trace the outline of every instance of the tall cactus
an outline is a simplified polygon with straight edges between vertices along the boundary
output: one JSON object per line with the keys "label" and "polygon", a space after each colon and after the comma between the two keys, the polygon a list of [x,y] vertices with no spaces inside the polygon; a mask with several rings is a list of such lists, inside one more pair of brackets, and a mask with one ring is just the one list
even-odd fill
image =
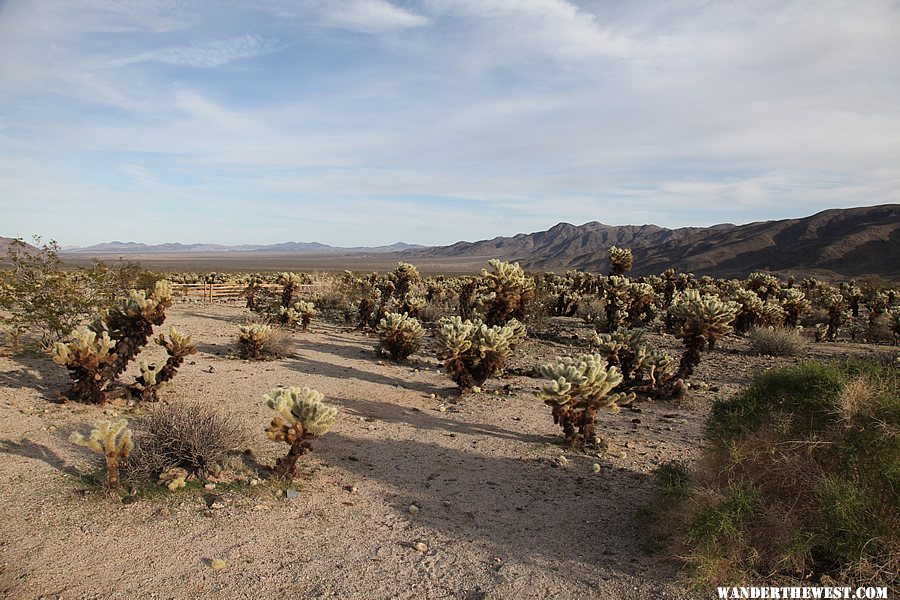
{"label": "tall cactus", "polygon": [[278,460],[273,469],[273,477],[280,479],[290,479],[295,476],[297,459],[310,447],[307,438],[320,436],[327,432],[335,422],[338,409],[323,402],[324,395],[317,391],[306,387],[292,387],[288,388],[277,388],[264,397],[268,406],[277,412],[266,432],[269,439],[290,444],[289,453]]}
{"label": "tall cactus", "polygon": [[127,428],[127,420],[123,419],[117,422],[103,421],[96,422],[88,437],[76,432],[70,436],[70,441],[78,445],[87,447],[97,452],[104,454],[107,468],[107,482],[109,487],[114,488],[119,487],[119,469],[134,448],[131,430]]}
{"label": "tall cactus", "polygon": [[518,263],[511,263],[492,258],[488,263],[494,272],[483,269],[481,273],[483,292],[478,302],[484,315],[484,321],[490,326],[502,326],[513,319],[524,322],[527,303],[533,299],[535,294],[535,281],[526,275]]}
{"label": "tall cactus", "polygon": [[611,246],[608,251],[608,255],[611,266],[609,276],[622,276],[633,268],[633,252],[629,249],[623,248],[619,248],[615,246]]}
{"label": "tall cactus", "polygon": [[704,348],[732,331],[731,325],[740,307],[734,302],[724,302],[714,295],[701,295],[697,290],[687,290],[670,306],[670,312],[677,324],[676,337],[682,340],[685,347],[680,363],[676,378],[685,380],[692,374],[694,369],[699,363]]}

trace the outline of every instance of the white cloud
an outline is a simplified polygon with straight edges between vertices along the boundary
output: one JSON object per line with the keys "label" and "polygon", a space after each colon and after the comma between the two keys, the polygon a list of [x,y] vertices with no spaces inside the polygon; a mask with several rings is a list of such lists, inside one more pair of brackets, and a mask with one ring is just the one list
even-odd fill
{"label": "white cloud", "polygon": [[426,17],[405,10],[383,0],[352,0],[344,2],[327,1],[322,8],[324,22],[329,25],[364,32],[379,32],[421,27],[430,23]]}

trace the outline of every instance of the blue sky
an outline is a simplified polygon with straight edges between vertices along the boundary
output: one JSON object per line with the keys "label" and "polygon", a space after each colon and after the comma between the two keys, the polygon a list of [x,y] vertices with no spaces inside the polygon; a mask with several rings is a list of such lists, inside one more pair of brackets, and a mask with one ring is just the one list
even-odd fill
{"label": "blue sky", "polygon": [[900,202],[900,7],[893,1],[729,1],[421,0],[0,0],[0,235],[26,238],[35,233],[75,246],[117,240],[148,242],[275,243],[292,239],[348,246],[411,242],[431,245],[543,230],[561,221],[686,226],[804,216],[826,208]]}

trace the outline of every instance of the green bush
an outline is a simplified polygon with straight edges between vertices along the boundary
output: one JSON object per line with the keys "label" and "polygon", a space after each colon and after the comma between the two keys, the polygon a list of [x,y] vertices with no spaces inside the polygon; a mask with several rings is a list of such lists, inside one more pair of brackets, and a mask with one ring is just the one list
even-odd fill
{"label": "green bush", "polygon": [[675,543],[674,553],[685,560],[696,582],[707,588],[723,581],[765,583],[772,577],[816,578],[826,575],[848,585],[883,585],[895,583],[900,567],[900,389],[900,375],[894,364],[860,361],[823,364],[808,364],[771,371],[756,377],[750,388],[731,399],[715,403],[706,431],[714,446],[688,480],[675,468],[660,469],[656,475],[660,495],[671,500],[658,512],[649,510],[670,534],[661,538]]}

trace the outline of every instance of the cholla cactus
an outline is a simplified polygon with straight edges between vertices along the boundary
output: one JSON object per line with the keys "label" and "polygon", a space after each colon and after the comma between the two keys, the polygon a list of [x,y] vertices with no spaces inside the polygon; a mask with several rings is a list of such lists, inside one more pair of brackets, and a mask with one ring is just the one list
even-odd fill
{"label": "cholla cactus", "polygon": [[641,330],[620,330],[607,334],[595,334],[590,345],[613,366],[619,369],[623,377],[622,388],[654,396],[666,396],[677,395],[681,388],[674,385],[674,360],[668,355],[652,348],[645,340],[645,332]]}
{"label": "cholla cactus", "polygon": [[266,432],[270,440],[286,442],[291,446],[288,454],[277,461],[273,469],[273,476],[280,479],[290,479],[295,475],[297,459],[310,447],[306,438],[320,436],[327,432],[335,422],[338,409],[323,402],[324,395],[317,391],[306,387],[291,387],[289,388],[277,388],[265,397],[268,406],[277,412]]}
{"label": "cholla cactus", "polygon": [[738,288],[732,292],[731,298],[739,305],[739,309],[734,321],[734,330],[739,334],[743,334],[760,325],[761,321],[761,314],[764,309],[764,302],[755,292],[742,288]]}
{"label": "cholla cactus", "polygon": [[628,278],[619,276],[609,276],[606,281],[604,287],[605,297],[606,323],[610,330],[614,330],[625,326],[628,315],[628,310],[630,301],[629,294],[631,284]]}
{"label": "cholla cactus", "polygon": [[795,328],[798,326],[800,317],[811,309],[811,303],[800,289],[793,288],[783,290],[780,302],[785,314],[784,322],[786,327]]}
{"label": "cholla cactus", "polygon": [[117,358],[111,352],[116,345],[106,331],[99,335],[92,330],[82,329],[74,332],[70,341],[66,343],[56,343],[53,352],[53,361],[67,368],[73,381],[69,392],[70,396],[88,402],[98,404],[105,401],[105,387],[108,382],[103,375],[103,369]]}
{"label": "cholla cactus", "polygon": [[829,341],[835,341],[840,328],[848,321],[849,317],[844,297],[838,292],[833,291],[822,298],[822,303],[828,311],[827,324],[826,330],[824,334],[824,338]]}
{"label": "cholla cactus", "polygon": [[388,313],[379,323],[378,329],[379,343],[377,348],[379,352],[388,352],[394,360],[403,361],[417,350],[420,344],[420,340],[424,337],[425,332],[419,321],[405,313]]}
{"label": "cholla cactus", "polygon": [[112,489],[119,486],[119,468],[127,458],[134,447],[131,430],[127,428],[127,420],[123,419],[117,422],[103,421],[96,422],[88,437],[76,432],[70,436],[70,441],[78,445],[87,447],[97,452],[104,454],[106,462],[108,476],[107,483]]}
{"label": "cholla cactus", "polygon": [[892,309],[890,316],[890,327],[896,339],[900,341],[900,307]]}
{"label": "cholla cactus", "polygon": [[169,357],[162,366],[150,365],[143,361],[140,363],[141,373],[137,378],[131,389],[142,400],[157,401],[160,387],[175,376],[185,357],[197,352],[197,348],[190,335],[184,335],[173,326],[169,330],[169,339],[162,333],[155,342],[165,348]]}
{"label": "cholla cactus", "polygon": [[438,326],[437,338],[438,346],[438,357],[443,360],[448,374],[462,391],[481,386],[487,379],[500,374],[513,348],[524,339],[524,328],[520,322],[516,321],[502,327],[498,326],[490,327],[478,320],[462,320],[459,316],[440,319]]}
{"label": "cholla cactus", "polygon": [[294,327],[297,323],[301,323],[301,331],[307,331],[311,320],[317,313],[316,308],[314,303],[306,301],[297,301],[288,307],[283,306],[279,308],[279,312],[278,319],[281,324],[287,327]]}
{"label": "cholla cactus", "polygon": [[485,318],[485,322],[491,326],[505,325],[508,321],[514,318],[520,321],[525,320],[526,304],[534,298],[535,290],[535,283],[533,279],[527,276],[517,262],[513,264],[496,259],[491,259],[489,263],[494,272],[483,269],[481,273],[483,291],[478,301]]}
{"label": "cholla cactus", "polygon": [[262,357],[265,345],[272,335],[272,327],[264,324],[256,323],[240,327],[238,341],[239,355],[245,359],[257,359]]}
{"label": "cholla cactus", "polygon": [[596,443],[595,429],[596,411],[602,407],[614,413],[618,411],[617,402],[634,397],[621,394],[611,394],[612,390],[623,382],[623,377],[617,368],[609,365],[600,354],[582,356],[576,359],[566,357],[558,358],[556,362],[547,364],[540,367],[541,376],[551,381],[542,388],[541,397],[552,407],[554,422],[562,427],[566,441],[570,445],[580,441],[586,443]]}
{"label": "cholla cactus", "polygon": [[630,249],[613,246],[609,248],[608,254],[611,265],[610,276],[621,276],[632,269],[633,263],[633,255]]}
{"label": "cholla cactus", "polygon": [[781,281],[776,277],[767,273],[755,272],[750,274],[745,283],[747,289],[756,293],[760,298],[764,302],[775,295],[781,289]]}
{"label": "cholla cactus", "polygon": [[733,330],[731,325],[740,307],[732,302],[724,302],[714,295],[701,295],[697,290],[687,290],[675,300],[669,311],[678,325],[675,335],[684,342],[685,348],[676,377],[683,380],[690,376],[700,360],[701,353],[708,344],[717,340]]}
{"label": "cholla cactus", "polygon": [[388,275],[389,279],[393,284],[393,294],[401,305],[405,304],[410,293],[413,287],[421,282],[422,278],[418,270],[414,265],[407,263],[399,262],[396,268]]}
{"label": "cholla cactus", "polygon": [[283,286],[281,302],[281,306],[286,308],[291,306],[294,302],[298,290],[300,285],[311,282],[309,276],[304,274],[302,277],[295,273],[283,272],[278,274],[276,281],[278,284]]}

